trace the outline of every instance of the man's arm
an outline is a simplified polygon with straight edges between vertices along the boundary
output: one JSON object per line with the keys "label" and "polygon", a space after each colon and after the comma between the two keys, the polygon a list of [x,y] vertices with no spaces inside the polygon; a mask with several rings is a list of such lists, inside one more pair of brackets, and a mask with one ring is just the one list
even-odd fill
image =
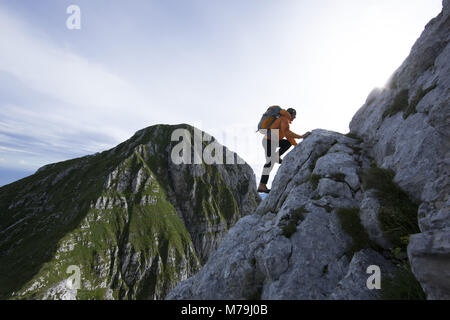
{"label": "man's arm", "polygon": [[289,142],[292,144],[290,145],[297,145],[297,143],[295,139],[304,139],[311,134],[309,133],[311,132],[307,132],[303,135],[300,135],[296,134],[289,129],[289,123],[287,120],[286,122],[282,121],[281,125],[281,129],[280,129],[284,134]]}
{"label": "man's arm", "polygon": [[281,126],[281,130],[289,141],[292,143],[290,140],[299,139],[303,138],[302,136],[290,131],[288,121],[282,121]]}

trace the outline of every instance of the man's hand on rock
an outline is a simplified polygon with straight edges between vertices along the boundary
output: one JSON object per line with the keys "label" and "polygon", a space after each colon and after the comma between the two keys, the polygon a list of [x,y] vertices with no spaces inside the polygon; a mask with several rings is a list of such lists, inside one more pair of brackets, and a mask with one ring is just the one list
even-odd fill
{"label": "man's hand on rock", "polygon": [[309,132],[307,132],[303,135],[302,136],[303,139],[307,138],[311,133],[312,132],[307,131]]}

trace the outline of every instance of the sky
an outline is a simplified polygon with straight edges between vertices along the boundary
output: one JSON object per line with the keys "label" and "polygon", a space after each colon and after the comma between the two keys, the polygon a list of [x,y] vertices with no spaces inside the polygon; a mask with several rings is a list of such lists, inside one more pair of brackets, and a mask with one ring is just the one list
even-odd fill
{"label": "sky", "polygon": [[[156,124],[191,124],[213,135],[218,141],[237,153],[252,166],[258,180],[265,160],[260,134],[255,132],[258,121],[268,106],[275,105],[297,109],[297,117],[290,129],[299,134],[319,128],[346,133],[352,117],[363,104],[373,88],[383,86],[408,55],[412,46],[430,20],[442,10],[442,0],[137,0],[130,1],[119,0],[0,0],[0,187],[31,174],[44,165],[107,150],[128,139],[138,130]],[[70,16],[66,9],[71,5],[77,5],[81,11],[80,29],[68,29],[66,23]]]}

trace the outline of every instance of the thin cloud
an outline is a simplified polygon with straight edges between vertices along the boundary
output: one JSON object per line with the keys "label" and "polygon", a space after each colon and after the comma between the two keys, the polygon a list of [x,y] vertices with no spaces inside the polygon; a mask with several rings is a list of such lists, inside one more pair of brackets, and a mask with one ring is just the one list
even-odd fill
{"label": "thin cloud", "polygon": [[[11,148],[0,146],[0,150],[9,152],[20,153],[32,154],[36,154],[37,153],[26,151],[27,150],[23,150],[12,148]],[[2,160],[4,160],[3,157]]]}
{"label": "thin cloud", "polygon": [[[36,101],[30,100],[17,106],[9,101],[0,101],[0,149],[8,166],[24,166],[36,168],[42,165],[42,161],[35,161],[39,156],[47,161],[57,160],[96,152],[113,146],[128,137],[134,130],[133,125],[139,119],[148,118],[147,106],[151,103],[151,99],[138,91],[123,78],[99,64],[92,63],[86,59],[52,42],[34,26],[30,26],[0,6],[0,71],[17,79],[21,84],[23,94],[29,97],[37,96]],[[31,158],[17,159],[16,153],[28,154]],[[151,112],[154,117],[158,118],[158,112]],[[131,105],[134,112],[129,112]],[[2,79],[0,72],[0,84]]]}
{"label": "thin cloud", "polygon": [[71,104],[77,107],[79,111],[88,112],[94,108],[107,112],[113,112],[130,104],[137,106],[141,106],[146,99],[121,77],[110,72],[101,65],[92,63],[81,57],[44,39],[36,37],[36,31],[0,7],[0,50],[0,70],[12,74],[31,89],[40,92],[67,104]]}

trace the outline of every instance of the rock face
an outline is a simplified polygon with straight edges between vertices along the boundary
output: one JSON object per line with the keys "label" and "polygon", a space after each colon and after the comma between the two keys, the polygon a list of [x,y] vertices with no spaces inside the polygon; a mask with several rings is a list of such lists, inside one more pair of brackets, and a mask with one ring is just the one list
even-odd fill
{"label": "rock face", "polygon": [[[366,282],[369,276],[366,272],[369,265],[377,265],[386,276],[394,268],[388,260],[368,246],[354,252],[355,239],[344,228],[338,212],[360,207],[363,196],[358,171],[361,167],[368,166],[371,162],[359,150],[361,142],[338,133],[321,130],[316,130],[286,156],[274,180],[271,192],[254,213],[241,219],[232,229],[201,271],[191,278],[182,282],[168,295],[168,299],[350,299],[377,299],[378,293],[367,288]],[[356,213],[354,223],[363,229]]]}
{"label": "rock face", "polygon": [[370,154],[382,168],[392,169],[395,173],[395,182],[419,203],[419,225],[422,232],[411,237],[408,253],[413,271],[428,295],[430,299],[450,298],[450,182],[449,178],[450,168],[450,48],[449,44],[450,30],[449,1],[444,1],[442,13],[428,24],[423,33],[411,50],[411,54],[395,73],[386,89],[372,92],[366,103],[354,117],[350,125],[350,131],[362,137]]}
{"label": "rock face", "polygon": [[[286,156],[273,182],[272,190],[252,215],[242,218],[231,230],[205,266],[194,276],[180,283],[168,294],[167,299],[372,299],[407,298],[450,299],[450,202],[449,198],[450,130],[450,66],[450,49],[448,42],[450,35],[449,0],[444,0],[442,13],[428,24],[403,65],[397,70],[386,88],[374,90],[352,120],[350,126],[351,132],[347,135],[317,129]],[[373,266],[378,267],[381,275],[381,289],[372,289],[370,271]]]}
{"label": "rock face", "polygon": [[[113,149],[94,155],[43,167],[34,175],[0,189],[0,294],[2,298],[25,299],[163,299],[176,283],[194,274],[216,248],[231,226],[240,218],[255,209],[260,200],[256,192],[254,175],[248,164],[224,165],[189,164],[175,165],[171,160],[171,150],[177,142],[171,142],[171,133],[176,129],[184,129],[192,133],[195,129],[186,125],[175,126],[157,125],[137,132],[132,138]],[[78,271],[80,275],[80,286],[77,291],[67,279],[73,275],[75,280]]]}

